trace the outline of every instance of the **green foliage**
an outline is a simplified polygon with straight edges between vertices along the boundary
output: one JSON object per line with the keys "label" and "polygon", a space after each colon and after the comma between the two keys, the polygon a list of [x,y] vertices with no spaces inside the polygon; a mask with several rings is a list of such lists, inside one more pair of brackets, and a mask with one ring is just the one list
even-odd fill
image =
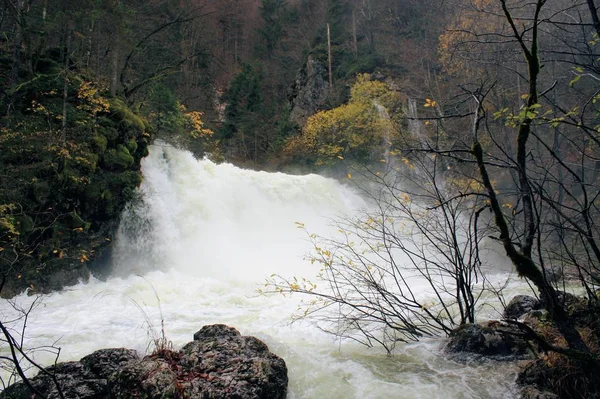
{"label": "green foliage", "polygon": [[173,92],[162,83],[157,83],[150,88],[148,97],[146,113],[150,124],[153,130],[157,135],[162,137],[167,136],[172,136],[181,133],[185,123],[185,119],[182,110],[181,106]]}
{"label": "green foliage", "polygon": [[103,159],[104,166],[109,170],[122,171],[126,170],[134,163],[134,159],[129,152],[129,150],[124,146],[119,144],[116,148],[111,148],[104,154]]}
{"label": "green foliage", "polygon": [[269,110],[264,102],[261,84],[262,77],[258,69],[245,63],[242,70],[233,80],[224,98],[227,105],[225,112],[225,120],[221,128],[218,132],[218,137],[238,156],[256,160],[266,151],[264,136],[259,137],[260,131],[270,117]]}
{"label": "green foliage", "polygon": [[327,0],[327,16],[326,20],[330,27],[330,31],[332,44],[337,45],[341,44],[348,40],[349,35],[345,27],[349,26],[348,21],[348,7],[345,7],[342,0]]}
{"label": "green foliage", "polygon": [[265,52],[269,57],[277,49],[281,41],[286,35],[286,25],[293,19],[293,15],[287,8],[286,0],[261,0],[260,14],[265,24],[258,30]]}

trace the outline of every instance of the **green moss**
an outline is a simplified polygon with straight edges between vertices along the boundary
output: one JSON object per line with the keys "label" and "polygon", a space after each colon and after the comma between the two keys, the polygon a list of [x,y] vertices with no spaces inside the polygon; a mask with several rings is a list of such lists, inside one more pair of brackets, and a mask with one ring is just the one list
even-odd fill
{"label": "green moss", "polygon": [[134,189],[140,185],[142,181],[142,178],[140,173],[136,171],[128,171],[122,173],[116,174],[107,180],[109,187],[116,189],[126,189],[124,188]]}
{"label": "green moss", "polygon": [[134,154],[137,150],[138,148],[138,144],[136,140],[134,139],[132,139],[128,141],[126,145],[128,150],[129,150],[130,154]]}
{"label": "green moss", "polygon": [[117,129],[111,126],[103,126],[98,129],[99,133],[107,139],[107,141],[113,142],[117,140],[119,136],[119,133]]}
{"label": "green moss", "polygon": [[116,149],[111,149],[107,150],[103,157],[103,161],[106,168],[110,170],[125,170],[133,164],[134,160],[129,151],[126,147],[122,145],[118,145]]}
{"label": "green moss", "polygon": [[100,153],[100,154],[105,152],[107,147],[108,142],[107,138],[103,135],[99,134],[95,134],[92,138],[92,142],[95,150]]}
{"label": "green moss", "polygon": [[123,126],[125,130],[133,130],[139,134],[143,133],[145,130],[145,124],[143,119],[137,115],[120,99],[113,99],[110,105],[110,109],[112,116],[114,120],[118,121],[119,125]]}

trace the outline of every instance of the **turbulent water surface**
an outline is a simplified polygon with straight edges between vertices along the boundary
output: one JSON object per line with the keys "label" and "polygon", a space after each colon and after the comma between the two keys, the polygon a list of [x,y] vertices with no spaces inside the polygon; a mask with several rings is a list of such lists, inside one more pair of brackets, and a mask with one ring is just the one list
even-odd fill
{"label": "turbulent water surface", "polygon": [[[314,266],[302,259],[310,246],[301,230],[296,228],[295,221],[303,222],[311,232],[328,235],[330,218],[353,211],[365,205],[357,195],[336,181],[314,175],[293,176],[243,170],[227,164],[216,165],[209,161],[197,161],[189,153],[164,146],[154,146],[148,158],[143,161],[144,182],[140,190],[141,198],[125,212],[113,253],[114,276],[106,282],[94,280],[45,297],[31,315],[27,327],[27,345],[35,346],[56,344],[62,348],[61,360],[77,359],[96,349],[107,347],[128,347],[146,351],[153,336],[159,333],[162,319],[166,335],[176,347],[192,339],[192,334],[205,324],[224,323],[237,327],[243,334],[255,335],[267,342],[271,349],[286,360],[289,369],[290,385],[289,398],[511,398],[516,396],[514,387],[515,365],[496,363],[462,365],[444,358],[439,352],[441,341],[435,340],[402,346],[391,357],[377,349],[368,349],[351,342],[341,342],[306,323],[289,325],[290,317],[296,310],[300,297],[260,296],[255,293],[261,281],[270,274],[315,276]],[[25,307],[34,299],[24,295],[16,299],[18,305]],[[15,312],[5,302],[1,308],[5,319]],[[37,359],[49,363],[49,356],[38,352]],[[516,292],[520,285],[513,283]]]}

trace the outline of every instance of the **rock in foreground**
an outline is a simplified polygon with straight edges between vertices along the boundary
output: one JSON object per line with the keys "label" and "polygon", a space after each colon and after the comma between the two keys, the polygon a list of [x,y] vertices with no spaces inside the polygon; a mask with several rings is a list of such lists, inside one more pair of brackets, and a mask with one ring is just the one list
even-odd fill
{"label": "rock in foreground", "polygon": [[477,324],[466,324],[458,328],[451,333],[446,347],[446,351],[459,357],[464,356],[475,355],[492,358],[517,359],[525,358],[530,356],[529,346],[526,341],[521,338],[518,329],[506,324],[499,322],[492,321],[487,323]]}
{"label": "rock in foreground", "polygon": [[[194,335],[194,340],[178,351],[163,349],[140,360],[134,351],[123,349],[107,349],[95,352],[77,362],[62,363],[47,369],[56,375],[65,398],[95,399],[110,398],[205,398],[282,399],[286,397],[288,380],[286,363],[282,359],[270,352],[266,344],[254,337],[242,336],[236,329],[223,325],[212,325],[204,327]],[[58,392],[50,377],[41,373],[30,381],[40,393],[49,398],[60,398]],[[1,398],[27,399],[40,397],[32,394],[25,384],[20,383],[12,386],[0,394]]]}
{"label": "rock in foreground", "polygon": [[518,319],[522,316],[533,310],[537,310],[541,309],[542,305],[539,300],[533,297],[525,295],[517,295],[513,297],[506,307],[503,315],[505,319]]}

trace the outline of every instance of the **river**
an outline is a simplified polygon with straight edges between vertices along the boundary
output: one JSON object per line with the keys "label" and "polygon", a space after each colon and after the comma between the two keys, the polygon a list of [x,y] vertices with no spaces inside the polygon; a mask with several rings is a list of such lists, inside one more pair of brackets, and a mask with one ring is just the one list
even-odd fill
{"label": "river", "polygon": [[[26,344],[30,347],[54,344],[61,347],[61,361],[77,359],[97,349],[109,347],[129,347],[144,352],[150,350],[152,338],[160,334],[162,323],[167,337],[176,348],[191,340],[193,333],[206,324],[223,323],[235,326],[243,334],[256,336],[266,342],[274,352],[285,359],[289,370],[289,398],[517,398],[515,383],[516,365],[496,362],[462,364],[449,360],[441,352],[442,340],[430,339],[418,343],[399,345],[391,357],[379,348],[367,348],[350,341],[343,341],[324,333],[308,321],[289,324],[301,298],[297,296],[259,295],[255,291],[270,273],[311,277],[317,272],[303,257],[310,249],[310,244],[295,222],[302,222],[310,232],[329,235],[331,218],[354,212],[365,204],[350,188],[334,180],[315,175],[299,176],[243,170],[228,164],[217,165],[207,160],[196,160],[190,153],[157,144],[143,162],[144,181],[140,189],[140,198],[125,212],[113,249],[113,276],[106,281],[93,280],[44,297],[30,315],[26,332]],[[18,306],[27,307],[34,299],[23,294],[15,299]],[[4,302],[0,309],[5,319],[15,312]],[[49,353],[37,352],[36,359],[46,363],[51,361]],[[524,288],[521,282],[513,282],[510,289],[517,292]],[[507,276],[500,272],[496,279],[501,280]]]}

